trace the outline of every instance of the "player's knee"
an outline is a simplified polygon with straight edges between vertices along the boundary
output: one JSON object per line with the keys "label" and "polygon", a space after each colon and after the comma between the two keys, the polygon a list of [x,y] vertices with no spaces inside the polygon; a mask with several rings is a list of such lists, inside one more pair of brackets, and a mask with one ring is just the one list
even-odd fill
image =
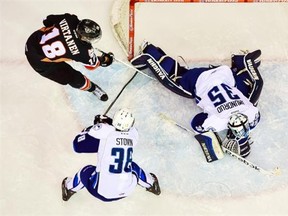
{"label": "player's knee", "polygon": [[75,88],[86,91],[90,91],[90,89],[92,89],[94,85],[94,83],[89,80],[91,79],[89,79],[83,75],[79,72],[75,73],[74,73],[73,77],[70,80],[69,85],[73,87],[74,88]]}

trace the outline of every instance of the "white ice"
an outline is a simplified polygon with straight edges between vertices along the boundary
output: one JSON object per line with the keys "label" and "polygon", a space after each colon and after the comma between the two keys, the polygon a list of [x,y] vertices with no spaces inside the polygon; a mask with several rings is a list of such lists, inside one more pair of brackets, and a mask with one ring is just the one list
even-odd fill
{"label": "white ice", "polygon": [[[131,196],[114,203],[104,203],[96,199],[83,189],[67,202],[62,202],[60,184],[64,177],[73,175],[82,167],[88,164],[95,164],[96,154],[77,154],[73,152],[71,141],[82,128],[91,124],[95,114],[104,113],[122,87],[135,73],[117,61],[109,68],[101,68],[93,72],[80,70],[107,91],[110,98],[108,102],[100,102],[93,95],[73,89],[68,86],[63,87],[39,76],[29,65],[24,54],[24,45],[30,34],[42,25],[41,21],[46,15],[69,12],[77,14],[79,18],[92,18],[102,26],[103,35],[98,48],[114,52],[117,58],[125,60],[125,56],[113,35],[110,24],[111,0],[80,1],[32,0],[0,0],[1,17],[1,59],[1,153],[0,162],[1,172],[0,215],[133,215],[288,215],[288,146],[287,142],[288,88],[288,50],[287,39],[288,9],[287,4],[271,5],[271,13],[266,9],[244,6],[247,20],[237,20],[237,24],[228,18],[221,18],[225,24],[224,29],[228,28],[223,41],[219,40],[220,31],[213,35],[199,10],[192,11],[199,20],[192,29],[183,21],[187,31],[183,35],[183,41],[193,40],[198,42],[190,44],[191,49],[181,43],[181,36],[176,43],[163,39],[162,34],[156,34],[154,29],[147,33],[145,37],[160,46],[172,56],[183,53],[191,65],[228,62],[230,55],[240,49],[263,49],[263,61],[260,69],[264,80],[264,87],[259,106],[262,114],[262,121],[252,133],[254,141],[251,155],[247,158],[268,171],[279,166],[283,173],[279,176],[273,177],[264,175],[228,156],[219,161],[208,164],[192,134],[181,129],[160,118],[158,113],[164,113],[188,128],[192,117],[200,111],[193,101],[173,94],[156,82],[138,74],[128,86],[108,113],[110,116],[118,108],[128,106],[136,113],[136,125],[140,134],[140,144],[135,151],[134,159],[142,167],[158,175],[162,191],[161,196],[154,196],[138,186]],[[258,21],[260,35],[255,36],[250,24],[254,17]],[[198,40],[196,28],[209,33]],[[267,21],[257,18],[263,13],[267,13]],[[138,19],[145,20],[146,16],[139,11]],[[218,13],[225,12],[217,5]],[[138,31],[144,34],[144,30],[138,27]],[[159,18],[163,16],[158,9]],[[178,28],[179,23],[173,23]],[[235,14],[230,11],[229,16]]]}

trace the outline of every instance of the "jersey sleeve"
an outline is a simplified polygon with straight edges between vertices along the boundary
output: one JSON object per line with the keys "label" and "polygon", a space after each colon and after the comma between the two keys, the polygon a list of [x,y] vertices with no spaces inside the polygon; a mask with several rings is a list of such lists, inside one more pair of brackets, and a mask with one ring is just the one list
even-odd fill
{"label": "jersey sleeve", "polygon": [[76,136],[73,142],[73,147],[75,152],[80,153],[96,153],[98,152],[100,140],[88,134],[89,131],[85,130],[86,131],[82,132]]}
{"label": "jersey sleeve", "polygon": [[86,50],[88,50],[86,54],[86,59],[84,53],[83,54],[81,57],[82,57],[82,62],[81,62],[87,69],[92,70],[96,69],[100,64],[100,62],[98,58],[95,53],[93,48],[91,44],[90,47]]}
{"label": "jersey sleeve", "polygon": [[251,130],[254,129],[259,122],[261,118],[260,112],[258,111],[255,115],[255,117],[253,121],[249,121],[249,125]]}
{"label": "jersey sleeve", "polygon": [[57,15],[48,15],[43,21],[44,26],[46,27],[50,27],[57,23],[64,18],[67,18],[73,20],[73,21],[79,23],[77,22],[81,22],[80,21],[77,16],[72,14],[66,13],[65,14]]}

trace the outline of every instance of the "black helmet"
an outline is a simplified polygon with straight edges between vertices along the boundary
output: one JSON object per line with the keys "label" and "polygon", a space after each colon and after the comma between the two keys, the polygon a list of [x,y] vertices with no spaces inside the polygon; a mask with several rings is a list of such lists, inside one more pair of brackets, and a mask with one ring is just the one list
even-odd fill
{"label": "black helmet", "polygon": [[80,40],[90,43],[94,43],[101,39],[102,33],[102,31],[99,25],[95,22],[89,19],[82,19],[77,26],[76,31]]}

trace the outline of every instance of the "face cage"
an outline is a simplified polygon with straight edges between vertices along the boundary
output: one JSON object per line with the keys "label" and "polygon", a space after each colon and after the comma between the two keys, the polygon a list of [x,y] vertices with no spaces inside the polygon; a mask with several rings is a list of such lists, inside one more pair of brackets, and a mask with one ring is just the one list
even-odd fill
{"label": "face cage", "polygon": [[235,137],[240,139],[241,138],[245,138],[249,136],[250,130],[249,124],[248,122],[242,125],[241,126],[241,130],[239,130],[239,126],[238,128],[237,126],[238,130],[231,128],[230,128],[232,132]]}

